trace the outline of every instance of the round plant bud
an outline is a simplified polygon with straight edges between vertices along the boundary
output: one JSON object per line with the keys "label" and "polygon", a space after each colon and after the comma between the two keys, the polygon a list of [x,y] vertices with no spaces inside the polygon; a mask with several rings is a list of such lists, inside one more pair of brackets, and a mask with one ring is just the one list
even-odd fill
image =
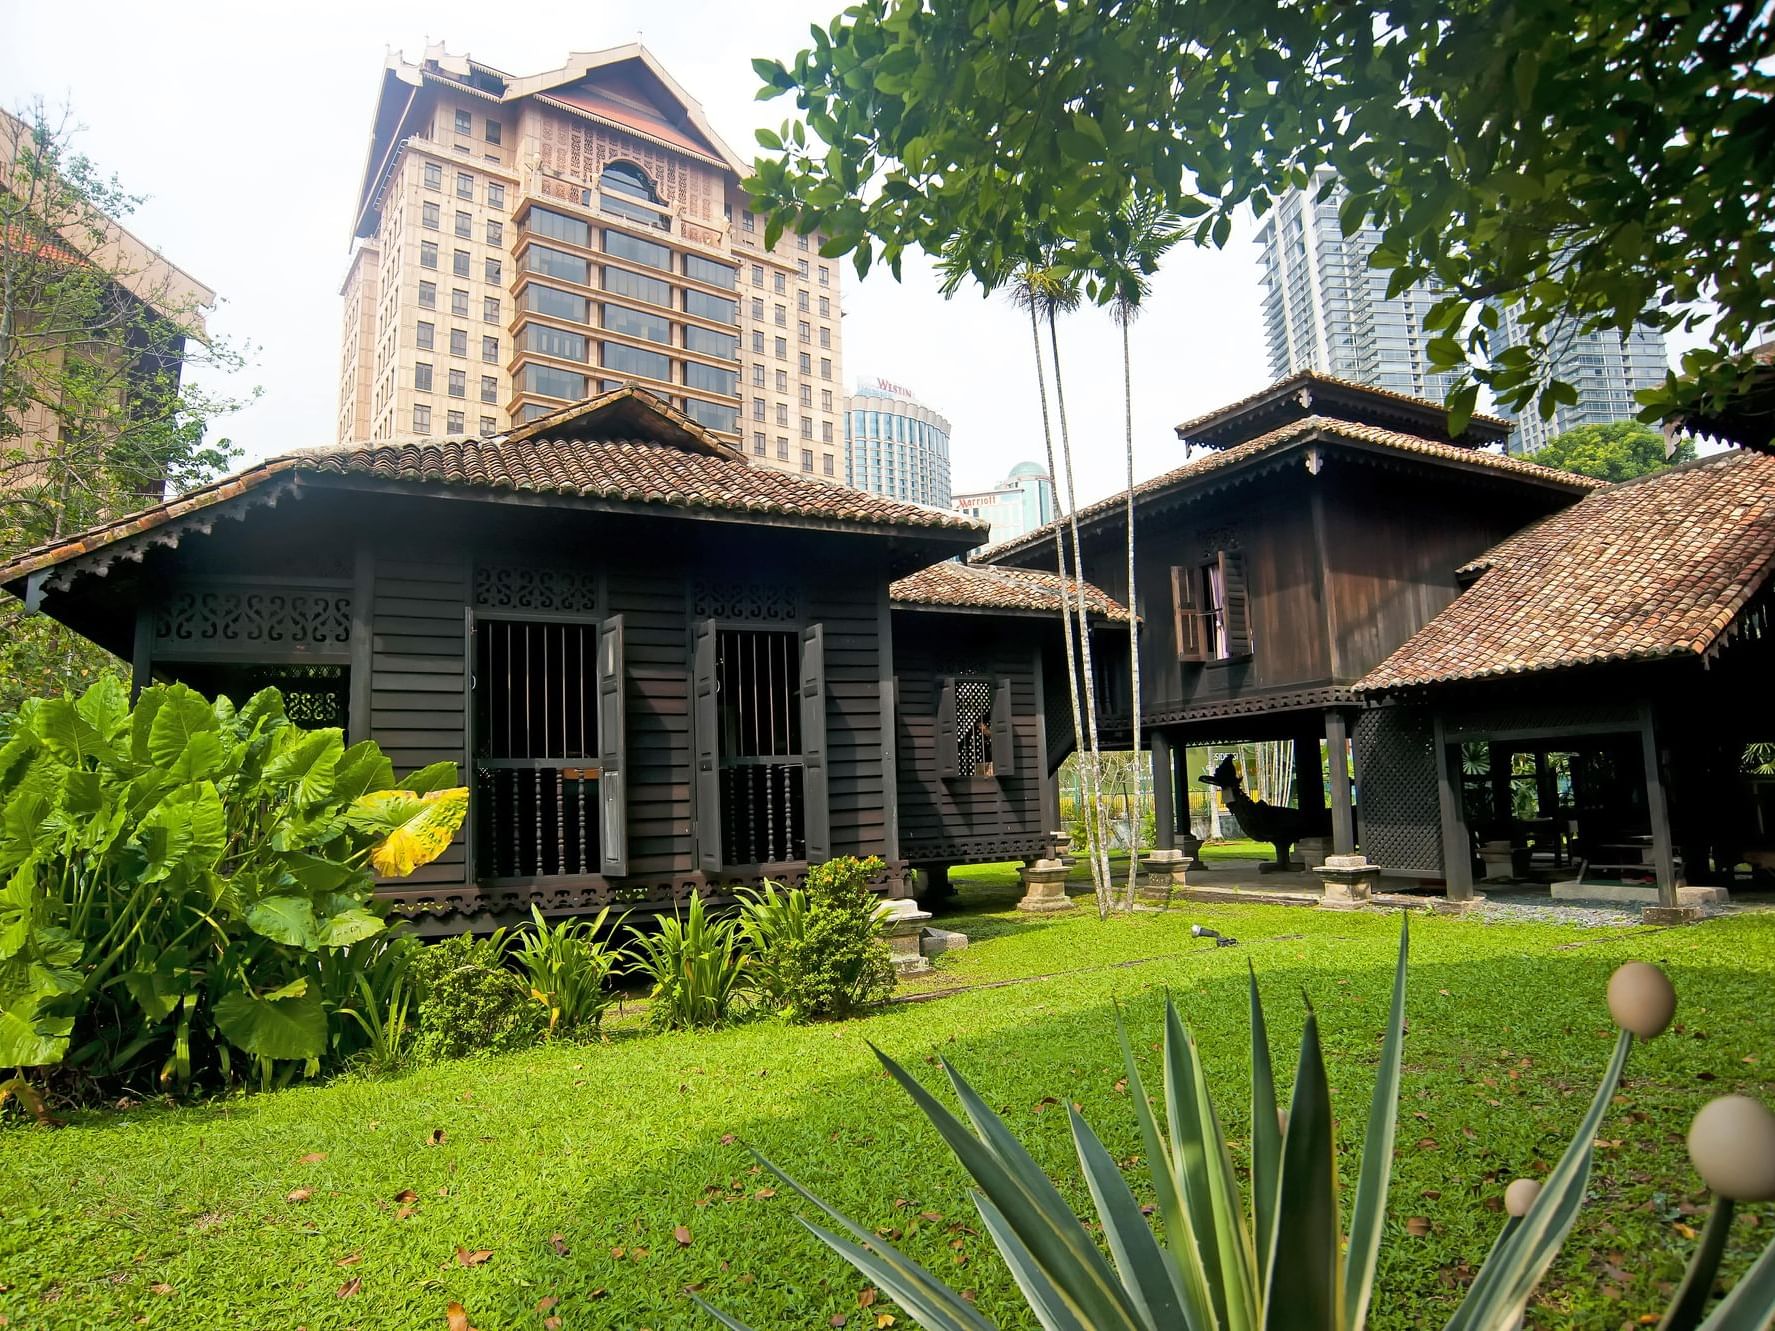
{"label": "round plant bud", "polygon": [[1506,1190],[1504,1198],[1505,1209],[1509,1216],[1519,1218],[1525,1216],[1535,1201],[1543,1185],[1538,1180],[1519,1178],[1511,1183]]}
{"label": "round plant bud", "polygon": [[1667,976],[1657,966],[1642,962],[1629,962],[1619,967],[1610,978],[1607,989],[1607,1001],[1614,1023],[1643,1040],[1648,1040],[1663,1032],[1671,1022],[1676,1006],[1675,991]]}
{"label": "round plant bud", "polygon": [[1687,1136],[1688,1151],[1694,1167],[1711,1190],[1722,1197],[1747,1202],[1775,1199],[1775,1115],[1757,1099],[1733,1094],[1710,1101],[1696,1114]]}

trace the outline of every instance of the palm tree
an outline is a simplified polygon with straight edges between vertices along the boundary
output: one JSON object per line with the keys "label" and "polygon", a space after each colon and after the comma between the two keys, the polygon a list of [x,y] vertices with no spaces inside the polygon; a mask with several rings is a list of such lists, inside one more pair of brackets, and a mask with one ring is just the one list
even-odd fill
{"label": "palm tree", "polygon": [[[1134,908],[1139,866],[1138,828],[1142,825],[1140,771],[1142,739],[1138,613],[1135,579],[1135,463],[1132,406],[1130,327],[1151,291],[1151,278],[1164,254],[1183,237],[1182,220],[1149,199],[1130,196],[1121,209],[1114,247],[1104,257],[1102,279],[1113,317],[1121,332],[1124,367],[1124,421],[1127,487],[1125,507],[1133,770],[1135,778],[1131,826],[1136,830],[1130,841],[1126,906]],[[1152,773],[1152,780],[1170,779],[1170,774]]]}

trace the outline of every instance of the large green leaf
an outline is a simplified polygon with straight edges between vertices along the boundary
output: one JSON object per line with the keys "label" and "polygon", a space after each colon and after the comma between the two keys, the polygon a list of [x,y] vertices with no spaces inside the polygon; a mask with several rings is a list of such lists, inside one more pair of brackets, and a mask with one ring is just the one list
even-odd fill
{"label": "large green leaf", "polygon": [[267,897],[254,903],[247,912],[247,924],[257,933],[275,942],[312,951],[321,945],[313,906],[307,898],[283,895]]}
{"label": "large green leaf", "polygon": [[157,1023],[169,1017],[190,987],[190,974],[169,968],[157,967],[151,970],[135,969],[125,972],[123,979],[126,988],[148,1021]]}
{"label": "large green leaf", "polygon": [[333,792],[338,763],[343,751],[342,732],[335,727],[306,733],[286,732],[289,736],[265,768],[262,779],[270,786],[293,786],[293,798],[298,808],[310,808],[327,799]]}
{"label": "large green leaf", "polygon": [[1344,1331],[1362,1331],[1368,1310],[1381,1240],[1393,1154],[1404,1033],[1409,925],[1409,916],[1402,913],[1401,935],[1389,1018],[1370,1108],[1359,1177],[1353,1205],[1344,1273]]}
{"label": "large green leaf", "polygon": [[110,755],[109,746],[92,724],[81,714],[75,701],[65,698],[44,699],[38,713],[37,730],[43,745],[64,762],[73,765],[81,765]]}
{"label": "large green leaf", "polygon": [[337,803],[348,804],[364,794],[394,788],[393,764],[373,741],[366,740],[347,748],[340,757],[337,764],[333,798]]}
{"label": "large green leaf", "polygon": [[320,996],[309,992],[306,980],[300,980],[264,996],[243,992],[228,993],[214,1005],[214,1023],[229,1042],[248,1053],[268,1059],[304,1060],[319,1057],[326,1052],[327,1036],[326,1014]]}
{"label": "large green leaf", "polygon": [[167,771],[173,781],[183,784],[212,779],[220,772],[223,764],[223,745],[221,736],[214,732],[203,732],[192,736],[177,759]]}
{"label": "large green leaf", "polygon": [[88,688],[76,704],[78,710],[108,747],[114,749],[126,733],[130,719],[128,692],[121,680],[112,675],[103,675]]}
{"label": "large green leaf", "polygon": [[186,747],[195,735],[213,732],[219,727],[211,705],[201,696],[185,685],[168,685],[152,720],[148,734],[148,756],[157,766],[170,769],[177,764]]}
{"label": "large green leaf", "polygon": [[1068,1106],[1069,1120],[1083,1175],[1097,1211],[1105,1238],[1127,1291],[1148,1328],[1189,1326],[1184,1314],[1185,1296],[1179,1266],[1166,1258],[1116,1162],[1080,1114]]}
{"label": "large green leaf", "polygon": [[424,794],[457,786],[459,782],[458,766],[455,762],[441,761],[416,770],[400,781],[399,788],[419,794]]}
{"label": "large green leaf", "polygon": [[321,917],[317,931],[320,946],[338,948],[345,947],[381,932],[385,927],[384,921],[369,910],[357,906]]}
{"label": "large green leaf", "polygon": [[1341,1308],[1338,1292],[1338,1228],[1332,1111],[1315,1014],[1309,1005],[1283,1146],[1275,1241],[1267,1274],[1264,1331],[1337,1331]]}

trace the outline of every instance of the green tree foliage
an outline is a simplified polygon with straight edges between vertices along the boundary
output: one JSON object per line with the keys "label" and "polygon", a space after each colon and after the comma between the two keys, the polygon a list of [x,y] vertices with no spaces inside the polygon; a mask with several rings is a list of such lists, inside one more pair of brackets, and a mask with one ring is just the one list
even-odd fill
{"label": "green tree foliage", "polygon": [[1635,421],[1621,421],[1605,424],[1579,426],[1558,435],[1531,456],[1536,463],[1614,482],[1650,474],[1695,457],[1693,441],[1681,438],[1674,453],[1667,458],[1663,433]]}
{"label": "green tree foliage", "polygon": [[[204,1074],[228,1078],[240,1058],[266,1082],[343,1059],[362,1046],[362,1021],[347,1025],[343,1009],[365,996],[355,982],[380,952],[386,925],[372,898],[371,869],[391,842],[437,842],[436,830],[461,825],[466,790],[397,791],[390,762],[370,741],[345,748],[339,729],[306,731],[288,721],[276,690],[263,690],[237,710],[226,697],[211,703],[184,685],[154,685],[131,708],[123,685],[106,677],[78,697],[29,701],[13,719],[0,762],[0,1068],[60,1068],[103,1084],[182,1086]],[[396,826],[387,821],[394,795],[419,799],[423,807]],[[419,787],[439,786],[455,769],[447,763],[414,775]]]}
{"label": "green tree foliage", "polygon": [[[1463,420],[1484,382],[1512,408],[1574,400],[1576,389],[1553,378],[1545,348],[1575,330],[1696,329],[1718,308],[1707,346],[1684,356],[1691,383],[1672,382],[1646,396],[1647,414],[1724,394],[1739,380],[1775,287],[1775,38],[1770,7],[1742,0],[1715,5],[1648,6],[1637,0],[1393,0],[1380,6],[1309,0],[1263,5],[1241,0],[864,0],[812,34],[813,45],[789,62],[755,60],[767,97],[793,94],[800,117],[758,137],[768,151],[749,186],[768,213],[767,244],[786,228],[823,232],[826,255],[853,253],[860,274],[879,256],[897,273],[906,247],[961,253],[983,283],[1021,263],[1061,262],[1095,278],[1124,244],[1124,200],[1147,199],[1190,220],[1197,243],[1226,245],[1240,206],[1264,214],[1280,192],[1328,166],[1344,189],[1346,230],[1371,217],[1383,236],[1373,259],[1397,289],[1426,278],[1449,291],[1433,312],[1432,362],[1465,371],[1449,402]],[[1490,356],[1498,300],[1517,306],[1531,344]]]}
{"label": "green tree foliage", "polygon": [[[201,483],[225,469],[238,452],[227,439],[212,438],[212,423],[241,403],[194,388],[185,372],[195,365],[228,372],[243,365],[243,353],[205,330],[200,299],[178,271],[125,236],[118,226],[142,201],[77,151],[70,117],[52,116],[40,102],[12,117],[0,112],[0,560]],[[82,687],[117,661],[79,636],[10,602],[0,609],[0,714],[28,698]]]}
{"label": "green tree foliage", "polygon": [[470,1054],[511,1052],[535,1044],[549,1028],[550,1010],[537,998],[523,978],[504,965],[505,937],[503,931],[491,938],[479,939],[465,933],[419,949],[408,969],[418,1002],[418,1030],[412,1053],[421,1061],[463,1057]]}

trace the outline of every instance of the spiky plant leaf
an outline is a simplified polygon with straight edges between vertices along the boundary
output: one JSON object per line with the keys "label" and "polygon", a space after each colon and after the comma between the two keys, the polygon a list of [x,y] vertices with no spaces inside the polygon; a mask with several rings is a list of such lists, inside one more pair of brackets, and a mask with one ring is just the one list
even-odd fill
{"label": "spiky plant leaf", "polygon": [[1263,1324],[1266,1331],[1336,1331],[1341,1308],[1338,1292],[1338,1218],[1332,1120],[1329,1092],[1314,1012],[1309,1004],[1283,1146],[1275,1240],[1267,1276]]}
{"label": "spiky plant leaf", "polygon": [[1252,1051],[1252,1213],[1258,1272],[1267,1272],[1274,1233],[1277,1180],[1280,1172],[1281,1134],[1266,1024],[1254,969],[1248,962]]}
{"label": "spiky plant leaf", "polygon": [[1343,1331],[1362,1331],[1367,1316],[1382,1235],[1393,1154],[1405,1021],[1404,1015],[1410,918],[1403,916],[1390,1013],[1371,1103],[1352,1214],[1344,1271]]}
{"label": "spiky plant leaf", "polygon": [[1117,1165],[1082,1116],[1069,1106],[1069,1120],[1082,1171],[1122,1281],[1147,1326],[1172,1327],[1186,1324],[1182,1283],[1178,1264],[1168,1260]]}
{"label": "spiky plant leaf", "polygon": [[1700,1331],[1765,1331],[1775,1319],[1775,1240],[1772,1240],[1756,1261],[1701,1326]]}
{"label": "spiky plant leaf", "polygon": [[1687,1267],[1684,1279],[1656,1331],[1694,1331],[1711,1296],[1735,1208],[1733,1199],[1716,1196],[1695,1251]]}

